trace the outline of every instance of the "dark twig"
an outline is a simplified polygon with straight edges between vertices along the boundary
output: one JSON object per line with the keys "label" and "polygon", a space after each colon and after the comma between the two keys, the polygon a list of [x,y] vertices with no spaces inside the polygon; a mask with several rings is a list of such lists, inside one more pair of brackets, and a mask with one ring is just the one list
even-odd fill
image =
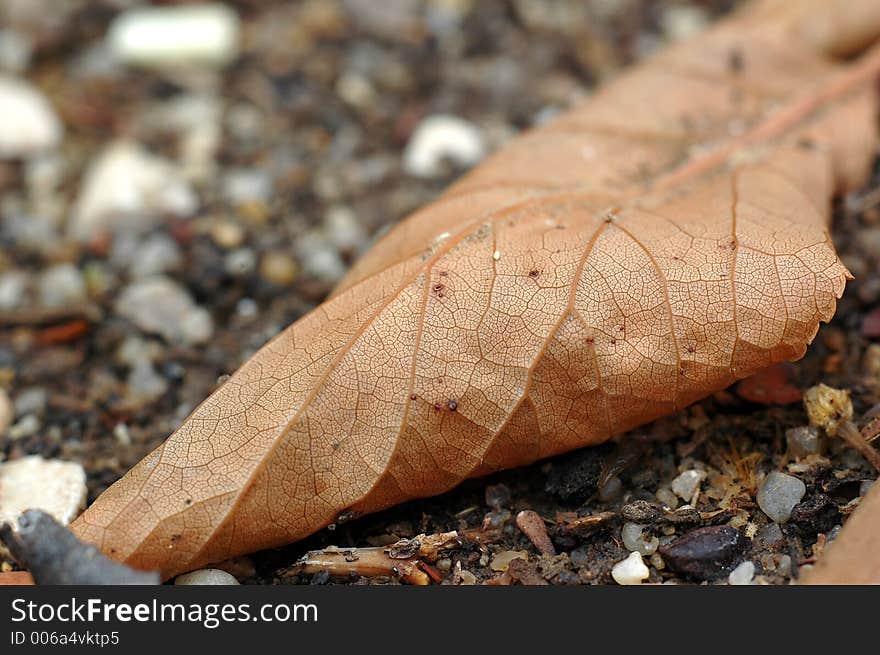
{"label": "dark twig", "polygon": [[0,538],[21,565],[28,568],[37,584],[44,585],[155,585],[160,583],[159,573],[138,571],[104,556],[92,545],[83,544],[70,531],[55,520],[51,515],[39,510],[28,510],[18,518],[18,531],[7,523],[0,526]]}

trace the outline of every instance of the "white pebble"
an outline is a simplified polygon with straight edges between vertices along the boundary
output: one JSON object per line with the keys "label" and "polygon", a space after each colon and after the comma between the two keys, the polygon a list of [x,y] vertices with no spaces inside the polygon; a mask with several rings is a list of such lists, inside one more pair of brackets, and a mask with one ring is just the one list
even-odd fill
{"label": "white pebble", "polygon": [[202,308],[195,304],[189,293],[172,280],[163,276],[153,276],[130,283],[121,293],[115,305],[116,312],[128,319],[143,331],[162,335],[167,341],[192,345],[206,342],[213,334],[213,324],[209,314]]}
{"label": "white pebble", "polygon": [[674,479],[670,485],[673,492],[679,497],[686,502],[690,502],[693,498],[701,483],[706,477],[706,472],[695,469],[691,469],[683,472]]}
{"label": "white pebble", "polygon": [[329,209],[325,215],[324,220],[325,229],[328,239],[341,251],[357,251],[366,243],[367,237],[353,210],[344,206],[334,206]]}
{"label": "white pebble", "polygon": [[346,267],[337,250],[329,241],[325,235],[317,231],[313,231],[303,235],[296,243],[296,251],[297,257],[306,273],[327,283],[333,284],[345,275]]}
{"label": "white pebble", "polygon": [[229,7],[218,3],[172,7],[155,7],[131,9],[118,16],[111,25],[107,37],[110,49],[117,58],[127,63],[146,67],[169,68],[194,65],[217,67],[227,64],[238,56],[240,31],[238,15]]}
{"label": "white pebble", "polygon": [[15,412],[16,416],[23,416],[29,414],[41,415],[45,412],[48,401],[48,394],[45,388],[39,387],[30,387],[21,390],[16,395],[14,403]]}
{"label": "white pebble", "polygon": [[404,152],[403,163],[406,172],[417,177],[429,178],[443,175],[446,171],[444,163],[450,161],[459,167],[469,167],[480,161],[485,156],[485,144],[480,131],[472,124],[458,117],[449,115],[434,115],[423,120],[416,128]]}
{"label": "white pebble", "polygon": [[129,271],[132,277],[146,277],[169,271],[179,266],[183,259],[180,249],[176,242],[165,234],[154,234],[140,245],[135,256],[130,258]]}
{"label": "white pebble", "polygon": [[221,186],[225,198],[232,204],[243,204],[251,202],[269,203],[273,192],[273,181],[264,170],[243,168],[230,170],[224,174]]}
{"label": "white pebble", "polygon": [[621,585],[639,585],[644,580],[648,578],[650,574],[648,567],[643,562],[641,554],[637,552],[632,552],[627,558],[614,565],[611,573],[614,580]]}
{"label": "white pebble", "polygon": [[186,216],[193,214],[198,207],[198,198],[190,186],[185,182],[174,164],[151,154],[138,144],[128,141],[119,141],[110,145],[89,167],[73,210],[69,231],[75,238],[86,241],[105,230],[114,231],[122,226],[142,231],[154,226],[163,214]]}
{"label": "white pebble", "polygon": [[24,304],[25,296],[28,287],[29,279],[27,274],[22,271],[12,270],[4,273],[0,273],[0,310],[9,310],[17,308]]}
{"label": "white pebble", "polygon": [[859,492],[860,497],[864,498],[868,494],[870,490],[874,485],[875,481],[870,480],[866,480],[860,483]]}
{"label": "white pebble", "polygon": [[257,260],[256,255],[252,249],[248,248],[239,248],[228,253],[224,259],[224,268],[228,274],[238,277],[246,276],[256,268]]}
{"label": "white pebble", "polygon": [[656,551],[659,545],[659,539],[655,536],[646,537],[644,531],[646,526],[630,522],[626,522],[622,527],[621,533],[621,537],[625,547],[629,550],[634,552],[638,552],[643,555],[651,555]]}
{"label": "white pebble", "polygon": [[128,388],[127,399],[136,405],[146,404],[160,397],[167,389],[167,383],[163,377],[157,373],[150,361],[143,359],[136,362],[132,367],[127,378],[127,384]]}
{"label": "white pebble", "polygon": [[224,571],[217,569],[201,569],[178,576],[175,580],[174,585],[240,585],[234,576]]}
{"label": "white pebble", "polygon": [[21,72],[27,69],[32,55],[33,45],[30,39],[18,32],[6,29],[0,29],[0,68],[17,72]]}
{"label": "white pebble", "polygon": [[790,517],[792,509],[798,504],[805,494],[806,488],[803,482],[797,478],[774,470],[766,476],[758,491],[756,499],[761,510],[776,523],[785,523]]}
{"label": "white pebble", "polygon": [[17,523],[18,516],[28,509],[40,509],[50,514],[63,524],[68,524],[76,517],[85,504],[87,492],[85,472],[80,464],[55,460],[46,460],[38,456],[30,456],[0,464],[0,524],[6,522]]}
{"label": "white pebble", "polygon": [[9,428],[8,435],[10,440],[16,440],[25,438],[33,435],[37,433],[41,426],[40,420],[33,414],[27,414]]}
{"label": "white pebble", "polygon": [[44,272],[39,279],[39,292],[41,304],[46,307],[61,307],[73,305],[85,299],[87,294],[85,281],[82,275],[76,267],[70,264],[61,264],[52,267]]}
{"label": "white pebble", "polygon": [[0,159],[27,157],[56,147],[60,144],[63,134],[63,126],[48,101],[40,91],[24,80],[0,74],[0,105],[2,116],[0,123]]}
{"label": "white pebble", "polygon": [[749,561],[744,561],[735,568],[728,576],[728,583],[731,585],[750,585],[752,584],[755,572],[755,566],[753,562]]}
{"label": "white pebble", "polygon": [[674,40],[686,39],[699,33],[707,26],[709,19],[706,11],[702,7],[692,6],[677,6],[673,5],[663,11],[660,22],[664,33],[667,38]]}

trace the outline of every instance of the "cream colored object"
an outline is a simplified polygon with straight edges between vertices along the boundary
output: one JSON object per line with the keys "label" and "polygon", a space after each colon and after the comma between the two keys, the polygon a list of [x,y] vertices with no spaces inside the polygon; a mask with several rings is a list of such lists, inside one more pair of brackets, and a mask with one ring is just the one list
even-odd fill
{"label": "cream colored object", "polygon": [[4,159],[25,157],[57,147],[60,143],[63,135],[63,126],[45,96],[28,82],[11,76],[0,75],[0,160]]}
{"label": "cream colored object", "polygon": [[40,509],[50,514],[62,524],[69,524],[79,513],[85,504],[87,493],[85,472],[80,464],[55,460],[47,460],[37,456],[30,456],[0,464],[0,524],[7,522],[17,524],[18,517],[27,509]]}
{"label": "cream colored object", "polygon": [[125,12],[113,22],[108,34],[108,42],[113,53],[126,63],[149,67],[175,67],[183,65],[221,66],[231,61],[239,54],[239,21],[236,13],[230,8],[221,4],[204,4],[190,6],[137,8]]}

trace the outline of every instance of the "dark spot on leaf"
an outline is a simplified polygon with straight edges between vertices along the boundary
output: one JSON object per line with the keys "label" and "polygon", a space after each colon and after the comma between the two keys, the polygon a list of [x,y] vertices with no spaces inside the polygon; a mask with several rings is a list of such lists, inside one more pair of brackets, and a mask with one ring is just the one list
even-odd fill
{"label": "dark spot on leaf", "polygon": [[728,58],[727,65],[730,72],[738,74],[744,70],[745,66],[745,59],[743,51],[739,48],[733,47],[728,53]]}
{"label": "dark spot on leaf", "polygon": [[797,140],[796,146],[800,148],[806,150],[814,150],[817,146],[816,142],[812,139],[808,137],[803,137]]}

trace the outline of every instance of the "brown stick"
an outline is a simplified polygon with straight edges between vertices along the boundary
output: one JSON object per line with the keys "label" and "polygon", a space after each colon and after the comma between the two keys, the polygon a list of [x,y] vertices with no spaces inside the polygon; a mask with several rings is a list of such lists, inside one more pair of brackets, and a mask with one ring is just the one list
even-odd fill
{"label": "brown stick", "polygon": [[857,450],[879,473],[880,471],[880,453],[869,443],[864,438],[860,432],[851,421],[845,421],[840,424],[837,435],[853,448]]}
{"label": "brown stick", "polygon": [[461,541],[456,531],[431,535],[420,535],[412,539],[402,539],[391,546],[342,549],[333,547],[322,550],[308,552],[292,569],[292,573],[311,574],[326,571],[333,577],[365,576],[372,577],[385,575],[398,577],[403,582],[415,585],[427,585],[436,580],[437,573],[425,563],[436,561],[443,552],[461,546]]}

